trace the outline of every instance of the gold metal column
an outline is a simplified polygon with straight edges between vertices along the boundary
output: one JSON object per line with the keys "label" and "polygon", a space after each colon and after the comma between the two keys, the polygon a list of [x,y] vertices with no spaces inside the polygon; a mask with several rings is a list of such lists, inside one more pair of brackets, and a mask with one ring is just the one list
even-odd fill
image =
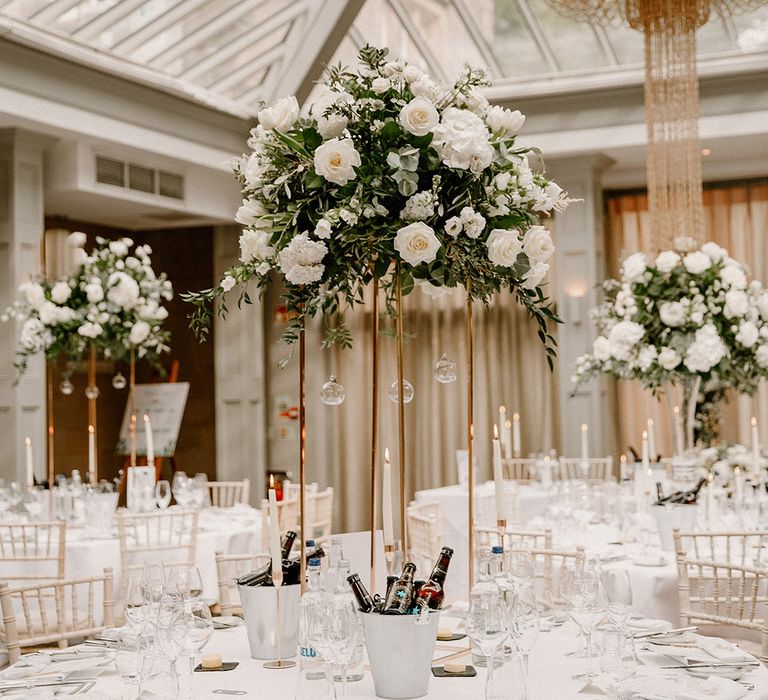
{"label": "gold metal column", "polygon": [[305,322],[303,317],[299,334],[299,420],[300,438],[299,461],[300,485],[300,527],[301,531],[300,552],[300,581],[302,595],[306,589],[306,539],[307,533],[305,527],[305,487],[306,483],[305,466],[306,429],[305,424],[305,373],[306,359]]}
{"label": "gold metal column", "polygon": [[468,451],[468,528],[469,536],[468,575],[468,596],[474,582],[474,451],[473,447],[474,375],[474,354],[472,301],[469,292],[469,280],[467,286],[468,295],[467,302],[466,336],[467,348],[467,429]]}
{"label": "gold metal column", "polygon": [[373,301],[372,306],[371,340],[372,344],[371,353],[372,367],[371,428],[370,510],[370,577],[369,588],[372,596],[376,592],[375,565],[375,535],[377,523],[377,490],[376,485],[378,451],[378,333],[379,329],[378,306],[378,280],[374,277],[372,284]]}
{"label": "gold metal column", "polygon": [[397,354],[398,408],[399,469],[400,493],[400,526],[402,547],[403,563],[407,561],[408,548],[406,514],[407,501],[404,409],[403,345],[403,319],[401,274],[400,265],[398,262],[396,272],[396,303],[397,307],[396,326]]}
{"label": "gold metal column", "polygon": [[89,425],[93,427],[94,441],[95,446],[94,453],[95,483],[98,483],[98,460],[97,401],[96,366],[96,346],[92,343],[90,347],[88,366],[88,406],[88,419]]}

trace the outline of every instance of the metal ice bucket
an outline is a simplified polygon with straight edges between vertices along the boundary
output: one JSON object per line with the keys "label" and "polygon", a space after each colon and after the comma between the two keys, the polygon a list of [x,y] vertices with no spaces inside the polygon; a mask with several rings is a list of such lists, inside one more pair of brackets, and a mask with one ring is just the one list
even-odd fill
{"label": "metal ice bucket", "polygon": [[[277,633],[276,588],[269,586],[247,586],[237,585],[239,592],[252,658],[274,660],[278,658]],[[286,659],[296,655],[299,635],[300,608],[300,584],[280,586],[280,626],[281,631],[280,650],[280,658]]]}
{"label": "metal ice bucket", "polygon": [[428,624],[417,624],[418,615],[383,615],[376,613],[362,614],[363,629],[376,697],[402,700],[426,696],[428,690],[439,619],[439,611],[430,611]]}
{"label": "metal ice bucket", "polygon": [[661,506],[655,505],[651,507],[657,523],[661,547],[663,551],[674,552],[674,539],[673,530],[678,529],[684,532],[690,532],[694,530],[697,517],[697,504],[666,504]]}

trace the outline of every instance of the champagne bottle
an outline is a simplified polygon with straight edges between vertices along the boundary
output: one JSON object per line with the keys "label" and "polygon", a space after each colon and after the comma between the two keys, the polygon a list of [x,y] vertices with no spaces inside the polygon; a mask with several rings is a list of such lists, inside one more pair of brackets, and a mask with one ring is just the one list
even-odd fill
{"label": "champagne bottle", "polygon": [[661,482],[657,481],[655,485],[656,485],[657,495],[657,502],[663,502],[664,498],[663,490]]}
{"label": "champagne bottle", "polygon": [[698,495],[701,489],[707,482],[707,478],[701,478],[695,487],[687,491],[677,491],[656,501],[656,505],[673,504],[695,504],[698,499]]}
{"label": "champagne bottle", "polygon": [[[290,560],[283,559],[283,585],[292,585],[300,583],[301,575],[301,566],[299,558]],[[306,563],[313,559],[320,559],[325,556],[324,550],[320,547],[310,549],[310,542],[315,543],[311,540],[306,542],[305,547],[307,551],[305,558]],[[264,585],[271,585],[269,583]]]}
{"label": "champagne bottle", "polygon": [[293,545],[298,534],[294,531],[287,531],[286,534],[281,543],[281,557],[283,561],[289,558]]}
{"label": "champagne bottle", "polygon": [[416,568],[415,564],[410,562],[405,564],[402,574],[392,585],[390,589],[381,614],[396,615],[403,615],[407,614],[412,600],[414,587],[413,578]]}
{"label": "champagne bottle", "polygon": [[[295,531],[288,531],[282,541],[281,546],[283,577],[283,585],[288,585],[298,583],[300,578],[300,562],[288,559],[297,535]],[[255,571],[244,575],[236,579],[236,584],[248,586],[273,586],[272,573],[272,564],[271,560]],[[324,556],[322,549],[317,548],[307,554],[307,560]]]}
{"label": "champagne bottle", "polygon": [[444,585],[451,559],[454,551],[448,547],[443,547],[439,557],[433,569],[428,581],[422,586],[417,597],[416,604],[417,610],[424,606],[434,610],[440,609],[444,599]]}
{"label": "champagne bottle", "polygon": [[358,574],[351,574],[347,579],[348,582],[357,601],[359,609],[363,612],[367,613],[372,611],[374,608],[374,601],[370,594],[362,582]]}

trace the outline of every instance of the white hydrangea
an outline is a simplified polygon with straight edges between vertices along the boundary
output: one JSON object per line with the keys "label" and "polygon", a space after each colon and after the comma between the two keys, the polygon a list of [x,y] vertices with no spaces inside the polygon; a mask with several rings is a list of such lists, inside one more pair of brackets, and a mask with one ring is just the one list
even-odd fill
{"label": "white hydrangea", "polygon": [[727,349],[715,326],[711,324],[707,324],[696,331],[693,343],[688,347],[684,359],[685,367],[692,373],[707,373],[720,362],[727,354]]}
{"label": "white hydrangea", "polygon": [[757,363],[760,367],[764,369],[768,368],[768,345],[760,345],[755,352],[755,358]]}
{"label": "white hydrangea", "polygon": [[51,333],[39,319],[35,318],[29,318],[23,323],[20,333],[20,345],[27,350],[34,352],[38,352],[46,349],[53,341],[53,337]]}
{"label": "white hydrangea", "polygon": [[434,216],[435,210],[435,200],[432,191],[421,191],[409,197],[400,213],[400,217],[405,221],[423,221]]}
{"label": "white hydrangea", "polygon": [[687,310],[686,305],[682,302],[665,302],[660,305],[659,310],[661,321],[666,325],[670,327],[678,327],[684,324],[686,320]]}
{"label": "white hydrangea", "polygon": [[699,251],[694,251],[684,256],[683,261],[684,266],[688,272],[695,275],[700,274],[707,270],[711,266],[712,262],[709,256]]}
{"label": "white hydrangea", "polygon": [[481,172],[491,164],[494,154],[493,148],[489,141],[489,132],[482,120],[475,114],[467,110],[449,107],[443,113],[440,123],[434,127],[431,145],[437,152],[442,162],[449,167],[458,169],[469,170],[476,174]]}
{"label": "white hydrangea", "polygon": [[85,285],[85,291],[87,298],[90,303],[96,303],[101,302],[104,298],[104,291],[99,279],[94,279]]}
{"label": "white hydrangea", "polygon": [[723,313],[726,318],[731,319],[745,316],[749,308],[749,299],[746,293],[737,289],[730,289],[725,295],[725,302],[723,308]]}
{"label": "white hydrangea", "polygon": [[661,272],[666,274],[673,270],[680,262],[681,258],[675,251],[667,250],[668,251],[663,251],[655,258],[655,265],[659,270]]}
{"label": "white hydrangea", "polygon": [[325,268],[322,261],[328,251],[327,246],[322,241],[311,241],[305,232],[294,237],[291,241],[279,254],[279,265],[288,282],[292,284],[310,284],[318,281],[322,278]]}
{"label": "white hydrangea", "polygon": [[724,266],[720,272],[720,278],[724,285],[733,289],[742,290],[746,288],[747,284],[746,274],[743,268],[737,263],[732,263]]}
{"label": "white hydrangea", "polygon": [[745,321],[740,324],[738,331],[735,337],[737,342],[747,348],[752,348],[759,338],[759,332],[757,326],[750,321]]}
{"label": "white hydrangea", "polygon": [[598,336],[593,343],[592,352],[595,359],[600,362],[606,362],[611,356],[611,346],[609,340],[604,336]]}
{"label": "white hydrangea", "polygon": [[140,295],[140,290],[138,282],[131,276],[124,272],[117,271],[111,274],[108,279],[107,285],[108,289],[107,294],[107,300],[124,309],[131,309],[138,303]]}
{"label": "white hydrangea", "polygon": [[24,282],[19,287],[19,292],[22,300],[34,308],[39,307],[45,300],[45,294],[41,285],[34,282]]}
{"label": "white hydrangea", "polygon": [[86,321],[78,328],[78,332],[81,336],[89,338],[95,338],[99,336],[103,331],[102,325],[90,321]]}
{"label": "white hydrangea", "polygon": [[653,345],[645,345],[639,351],[636,362],[637,367],[643,371],[648,370],[655,361],[658,355],[656,347]]}
{"label": "white hydrangea", "polygon": [[611,356],[620,361],[627,361],[633,349],[642,339],[645,333],[644,326],[631,321],[623,320],[616,323],[611,329],[608,335],[608,339],[610,346]]}
{"label": "white hydrangea", "polygon": [[728,256],[727,252],[725,249],[713,242],[708,242],[701,246],[701,251],[708,256],[715,262],[719,262]]}

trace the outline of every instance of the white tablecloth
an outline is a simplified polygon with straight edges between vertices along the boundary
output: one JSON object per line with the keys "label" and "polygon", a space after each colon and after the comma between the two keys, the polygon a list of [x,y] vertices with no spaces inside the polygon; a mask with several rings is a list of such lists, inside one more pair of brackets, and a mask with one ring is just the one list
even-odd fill
{"label": "white tablecloth", "polygon": [[[236,661],[240,664],[235,670],[227,672],[196,672],[193,679],[193,699],[200,700],[229,697],[260,698],[264,700],[293,700],[298,676],[297,669],[269,670],[263,668],[263,661],[250,658],[245,626],[215,632],[203,653],[221,653],[224,661]],[[599,690],[571,677],[587,669],[587,661],[565,657],[566,653],[577,648],[579,644],[575,628],[567,625],[560,630],[540,634],[533,649],[530,662],[531,684],[530,700],[587,700],[606,697]],[[485,669],[479,668],[476,678],[430,678],[427,698],[435,700],[480,700],[484,695]],[[110,665],[100,677],[93,691],[95,697],[117,700],[135,700],[137,686],[126,686]],[[744,695],[747,700],[768,700],[768,669],[761,667],[742,679],[755,684],[755,689]],[[348,698],[375,698],[371,673],[367,671],[361,682],[348,683]],[[641,653],[642,669],[649,672],[655,666],[668,665],[670,660],[665,657]],[[436,659],[447,655],[466,644],[465,640],[453,643],[439,643],[435,651]],[[246,691],[247,695],[233,696],[214,694],[215,689],[237,690]],[[588,661],[596,668],[597,658]],[[500,672],[502,684],[505,672],[502,668]],[[468,657],[460,660],[470,663]]]}

